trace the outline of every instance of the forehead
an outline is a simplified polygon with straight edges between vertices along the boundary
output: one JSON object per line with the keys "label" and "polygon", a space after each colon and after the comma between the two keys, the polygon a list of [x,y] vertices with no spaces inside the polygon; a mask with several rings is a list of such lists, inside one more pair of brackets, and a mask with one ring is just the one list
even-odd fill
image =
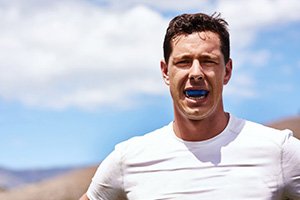
{"label": "forehead", "polygon": [[195,32],[191,34],[181,34],[173,38],[171,42],[172,44],[172,54],[174,55],[182,53],[195,52],[211,53],[216,54],[220,54],[221,52],[221,44],[220,39],[218,34],[208,31],[204,31],[206,32]]}

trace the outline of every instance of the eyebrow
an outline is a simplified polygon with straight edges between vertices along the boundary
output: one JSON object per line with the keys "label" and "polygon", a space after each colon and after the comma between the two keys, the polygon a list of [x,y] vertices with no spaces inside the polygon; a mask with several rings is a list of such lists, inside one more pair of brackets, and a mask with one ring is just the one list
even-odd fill
{"label": "eyebrow", "polygon": [[191,58],[190,54],[184,53],[185,54],[181,54],[177,56],[174,56],[174,60],[186,59],[190,59]]}
{"label": "eyebrow", "polygon": [[218,59],[219,57],[217,55],[209,53],[202,53],[204,54],[200,55],[201,58],[214,59]]}
{"label": "eyebrow", "polygon": [[[196,57],[203,59],[218,59],[218,56],[214,54],[208,53],[203,53],[201,54]],[[194,56],[191,56],[191,55],[187,53],[184,53],[177,56],[174,56],[174,60],[187,59],[189,59]]]}

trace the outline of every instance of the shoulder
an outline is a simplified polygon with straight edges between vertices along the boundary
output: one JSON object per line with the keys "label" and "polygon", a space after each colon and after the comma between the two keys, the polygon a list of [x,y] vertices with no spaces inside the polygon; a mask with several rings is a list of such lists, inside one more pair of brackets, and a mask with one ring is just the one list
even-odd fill
{"label": "shoulder", "polygon": [[123,156],[124,154],[133,153],[141,153],[141,151],[144,151],[148,149],[152,149],[164,144],[163,143],[171,136],[170,131],[172,131],[172,123],[169,123],[169,124],[146,134],[141,136],[136,136],[131,138],[116,145],[115,150],[121,152],[122,152]]}
{"label": "shoulder", "polygon": [[275,129],[259,123],[247,120],[244,120],[244,126],[241,132],[241,134],[246,136],[246,137],[250,139],[254,139],[258,142],[267,142],[272,143],[277,146],[281,147],[286,143],[289,138],[293,137],[293,133],[292,131],[287,129],[283,130],[281,130]]}

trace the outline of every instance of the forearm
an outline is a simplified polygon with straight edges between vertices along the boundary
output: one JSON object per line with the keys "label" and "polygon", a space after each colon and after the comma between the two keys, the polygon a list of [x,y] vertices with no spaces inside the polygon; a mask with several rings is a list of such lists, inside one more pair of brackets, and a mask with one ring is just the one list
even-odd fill
{"label": "forearm", "polygon": [[85,192],[84,196],[83,194],[79,200],[89,200],[89,199],[86,194]]}

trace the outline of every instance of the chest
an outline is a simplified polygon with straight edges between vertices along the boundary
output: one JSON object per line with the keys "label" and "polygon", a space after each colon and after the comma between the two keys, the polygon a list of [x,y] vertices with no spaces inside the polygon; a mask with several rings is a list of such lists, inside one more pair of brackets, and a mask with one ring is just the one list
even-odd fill
{"label": "chest", "polygon": [[129,198],[133,200],[176,199],[184,200],[195,199],[236,199],[271,200],[280,199],[282,191],[280,189],[281,181],[280,170],[280,166],[276,164],[274,160],[271,160],[265,155],[258,154],[252,151],[250,152],[243,150],[234,153],[230,150],[218,151],[213,150],[204,152],[203,149],[197,150],[181,151],[165,154],[156,155],[133,159],[128,163],[124,171],[124,186]]}

